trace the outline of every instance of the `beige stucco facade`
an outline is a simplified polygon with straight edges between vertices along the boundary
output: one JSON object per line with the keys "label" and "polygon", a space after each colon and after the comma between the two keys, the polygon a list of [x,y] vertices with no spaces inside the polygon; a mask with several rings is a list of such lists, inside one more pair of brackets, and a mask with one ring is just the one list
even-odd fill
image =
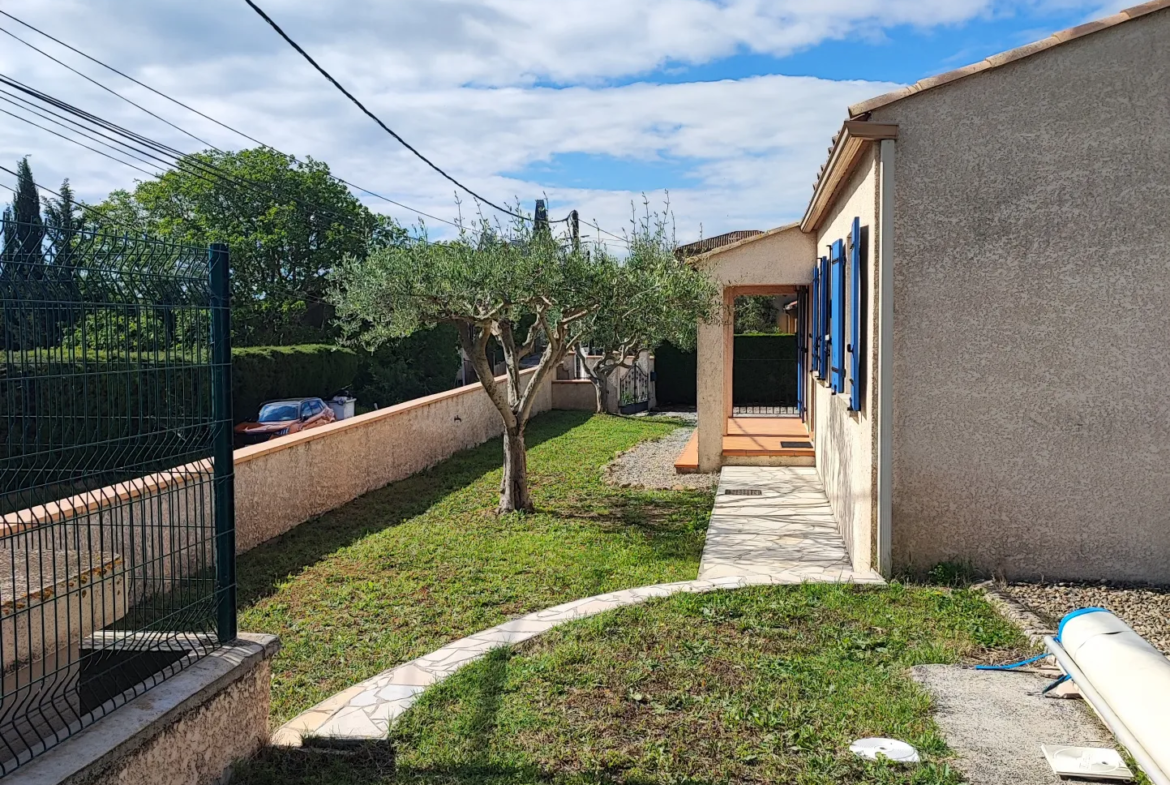
{"label": "beige stucco facade", "polygon": [[[861,412],[849,412],[849,396],[833,394],[828,385],[809,376],[806,382],[808,418],[816,452],[818,469],[841,533],[857,570],[870,569],[873,564],[876,524],[876,464],[877,434],[875,422],[877,337],[875,288],[877,255],[877,225],[878,171],[877,146],[870,146],[816,234],[818,256],[828,256],[831,243],[849,238],[854,218],[859,218],[864,238],[871,240],[864,244],[862,283],[862,340],[866,348],[862,355],[863,396]],[[850,336],[852,325],[846,321],[845,335]],[[852,375],[846,370],[846,390]]]}
{"label": "beige stucco facade", "polygon": [[1061,43],[1040,53],[927,90],[874,111],[871,121],[898,124],[894,253],[893,555],[898,566],[922,568],[944,560],[967,560],[981,569],[1016,577],[1099,578],[1170,581],[1170,220],[1170,9],[1164,9]]}
{"label": "beige stucco facade", "polygon": [[[859,412],[810,374],[804,381],[806,420],[814,439],[817,468],[856,567],[920,571],[944,561],[966,562],[982,572],[1018,578],[1101,579],[1170,582],[1170,224],[1170,4],[1148,4],[858,105],[836,140],[800,229],[774,229],[769,239],[723,248],[705,257],[730,306],[736,284],[807,284],[814,262],[860,218],[865,242],[862,295],[862,404]],[[712,471],[720,462],[718,431],[730,412],[731,339],[725,325],[700,327],[699,396],[701,470]]]}

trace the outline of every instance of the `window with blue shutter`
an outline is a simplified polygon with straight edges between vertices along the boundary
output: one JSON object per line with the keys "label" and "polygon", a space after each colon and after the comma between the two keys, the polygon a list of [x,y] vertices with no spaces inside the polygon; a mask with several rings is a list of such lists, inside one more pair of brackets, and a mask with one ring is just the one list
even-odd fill
{"label": "window with blue shutter", "polygon": [[819,317],[817,327],[818,346],[819,378],[826,379],[830,377],[830,352],[831,338],[829,329],[833,307],[831,296],[830,260],[823,256],[820,260],[820,280]]}
{"label": "window with blue shutter", "polygon": [[831,247],[830,272],[830,293],[831,303],[829,331],[830,359],[830,387],[834,393],[843,393],[845,386],[845,323],[847,312],[845,294],[845,258],[843,241],[837,239]]}
{"label": "window with blue shutter", "polygon": [[862,391],[861,364],[862,346],[861,326],[863,317],[862,292],[862,244],[860,218],[855,218],[852,225],[850,241],[851,293],[849,306],[850,336],[849,352],[850,358],[850,399],[849,410],[860,411]]}

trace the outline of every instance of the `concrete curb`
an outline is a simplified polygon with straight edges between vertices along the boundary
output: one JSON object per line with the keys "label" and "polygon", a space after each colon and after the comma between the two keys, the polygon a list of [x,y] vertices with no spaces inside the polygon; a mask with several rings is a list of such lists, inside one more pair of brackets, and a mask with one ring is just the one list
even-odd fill
{"label": "concrete curb", "polygon": [[1042,647],[1044,636],[1056,635],[1056,630],[1025,605],[1009,595],[994,581],[987,581],[971,586],[975,590],[981,592],[992,606],[1010,621],[1020,627],[1033,646]]}

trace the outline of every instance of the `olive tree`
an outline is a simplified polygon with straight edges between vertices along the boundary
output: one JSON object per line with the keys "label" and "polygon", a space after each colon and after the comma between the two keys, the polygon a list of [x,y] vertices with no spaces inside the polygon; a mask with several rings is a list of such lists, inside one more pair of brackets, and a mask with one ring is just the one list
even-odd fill
{"label": "olive tree", "polygon": [[[331,299],[346,337],[372,349],[384,342],[436,324],[448,323],[456,326],[462,347],[503,421],[504,470],[498,510],[502,513],[533,510],[527,479],[525,428],[537,396],[549,376],[577,346],[587,331],[603,323],[600,314],[629,305],[619,301],[631,288],[624,280],[641,270],[599,247],[585,248],[553,234],[547,226],[519,220],[507,227],[481,220],[473,230],[462,231],[455,240],[432,242],[424,233],[412,242],[378,249],[365,256],[350,256],[332,273]],[[654,267],[661,280],[650,280],[643,271],[635,274],[646,287],[670,293],[676,275],[688,278],[694,273],[680,263]],[[494,342],[502,350],[506,371],[501,379],[495,378],[487,353]],[[526,380],[522,373],[536,355],[535,370]],[[661,251],[673,261],[672,250],[663,239]]]}
{"label": "olive tree", "polygon": [[610,288],[605,299],[610,305],[592,312],[583,324],[582,337],[576,348],[580,363],[594,387],[597,412],[609,411],[609,379],[619,368],[630,369],[644,351],[650,351],[667,341],[684,349],[694,346],[698,323],[714,321],[720,312],[716,307],[719,290],[708,276],[691,265],[676,259],[674,238],[664,219],[648,212],[635,223],[635,231],[629,238],[629,255],[624,259],[605,258],[600,264],[606,269],[604,285]]}

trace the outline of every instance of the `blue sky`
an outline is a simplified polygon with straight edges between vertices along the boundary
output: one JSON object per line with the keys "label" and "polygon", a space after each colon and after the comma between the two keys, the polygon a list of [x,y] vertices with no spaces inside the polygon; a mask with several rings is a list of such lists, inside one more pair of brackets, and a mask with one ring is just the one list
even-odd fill
{"label": "blue sky", "polygon": [[[657,208],[669,201],[680,242],[729,230],[773,227],[800,216],[827,146],[850,104],[1110,13],[1132,3],[1097,0],[789,0],[558,0],[553,11],[545,0],[348,0],[343,13],[317,0],[266,0],[262,4],[289,32],[395,129],[453,174],[496,201],[549,199],[554,217],[576,207],[585,219],[619,235],[644,195]],[[418,221],[417,209],[449,220],[476,210],[465,196],[460,207],[450,185],[405,152],[333,90],[238,0],[204,0],[196,4],[133,0],[5,0],[5,10],[288,153],[324,160],[342,177],[411,206],[409,211],[367,197],[366,203],[407,223]],[[112,188],[131,187],[144,176],[6,116],[0,116],[0,161],[28,155],[39,182],[53,187],[65,177],[88,200],[102,199]],[[7,38],[0,47],[0,71],[187,152],[202,146]],[[132,86],[4,19],[0,23],[195,134],[227,149],[249,146],[247,141]],[[436,235],[451,231],[441,223],[428,222]]]}

